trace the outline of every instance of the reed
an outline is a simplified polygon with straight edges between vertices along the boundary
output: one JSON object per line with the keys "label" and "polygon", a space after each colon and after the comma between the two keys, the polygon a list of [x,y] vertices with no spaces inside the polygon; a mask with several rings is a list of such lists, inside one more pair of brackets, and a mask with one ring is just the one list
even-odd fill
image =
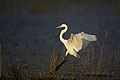
{"label": "reed", "polygon": [[30,75],[29,70],[29,65],[24,62],[24,60],[20,59],[16,59],[16,63],[13,63],[12,61],[7,64],[6,65],[4,68],[4,72],[2,78],[2,79],[6,79],[10,80],[8,79],[13,80],[11,79],[16,80],[23,80],[28,79],[29,76],[30,78],[29,73]]}
{"label": "reed", "polygon": [[[37,68],[36,72],[40,74],[37,75],[36,73],[36,76],[31,75],[32,71],[31,73],[30,67],[29,65],[24,62],[26,61],[18,60],[16,58],[16,63],[12,63],[12,62],[7,64],[5,68],[5,73],[3,74],[5,79],[23,80],[30,79],[30,80],[35,79],[35,80],[40,79],[55,79],[53,80],[60,79],[78,79],[95,79],[93,78],[100,79],[108,79],[108,78],[112,79],[116,79],[116,74],[118,79],[119,78],[120,71],[120,67],[119,54],[119,50],[114,51],[110,53],[109,51],[105,51],[105,52],[102,56],[102,58],[100,55],[97,59],[94,55],[94,48],[93,46],[88,49],[84,55],[85,55],[81,60],[73,59],[73,61],[72,62],[68,61],[68,63],[64,64],[60,69],[59,71],[55,72],[55,68],[57,63],[58,63],[57,57],[57,53],[58,52],[54,51],[52,56],[51,57],[50,61],[44,61],[46,60],[41,61],[40,65],[37,66]],[[47,67],[44,66],[47,64],[47,66],[49,62],[49,70],[48,68],[46,73],[46,70]],[[91,51],[89,50],[92,49]],[[99,58],[101,57],[101,59]]]}
{"label": "reed", "polygon": [[[5,79],[23,80],[29,79],[30,80],[36,80],[40,79],[41,80],[45,79],[46,80],[50,79],[52,80],[71,79],[75,80],[88,79],[120,79],[120,56],[119,49],[117,50],[111,51],[107,49],[106,50],[104,46],[105,44],[105,39],[107,38],[108,34],[109,33],[106,33],[102,43],[100,46],[98,51],[97,52],[97,53],[95,51],[94,45],[92,44],[90,44],[87,48],[83,50],[80,55],[82,57],[79,59],[77,59],[72,56],[68,57],[68,62],[63,65],[57,72],[55,71],[56,65],[57,65],[63,60],[64,48],[60,55],[58,58],[58,54],[57,49],[54,49],[52,54],[50,60],[41,59],[39,62],[41,63],[36,63],[36,72],[34,76],[32,74],[31,70],[30,65],[26,63],[24,59],[18,59],[17,57],[14,64],[12,61],[6,64],[3,71],[4,71],[2,79],[7,80]],[[97,54],[99,54],[99,56],[94,55]]]}

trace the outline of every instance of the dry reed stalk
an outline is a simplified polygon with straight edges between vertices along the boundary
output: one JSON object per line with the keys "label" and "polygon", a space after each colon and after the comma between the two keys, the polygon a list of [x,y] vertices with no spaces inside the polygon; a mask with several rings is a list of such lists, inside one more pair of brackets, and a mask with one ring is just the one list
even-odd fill
{"label": "dry reed stalk", "polygon": [[[98,66],[97,75],[101,74],[101,70],[103,66],[104,66],[102,62],[103,62],[102,58],[103,60],[103,55],[104,43],[109,34],[107,31],[102,42],[102,45],[100,47],[100,55],[98,59]],[[102,67],[101,68],[101,66],[102,66]]]}
{"label": "dry reed stalk", "polygon": [[[111,52],[108,56],[107,65],[106,66],[107,74],[110,74],[111,72],[111,70],[110,69],[112,60],[113,52]],[[111,54],[111,55],[110,56],[110,54]]]}
{"label": "dry reed stalk", "polygon": [[114,75],[116,73],[117,69],[120,69],[118,68],[119,64],[119,54],[115,49],[114,54],[114,63],[110,63],[112,64],[111,70],[112,68],[111,72],[112,70],[112,75]]}
{"label": "dry reed stalk", "polygon": [[55,49],[53,52],[53,54],[51,60],[50,68],[50,72],[54,72],[55,71],[57,59],[57,54]]}
{"label": "dry reed stalk", "polygon": [[56,68],[57,57],[57,53],[56,50],[54,50],[50,61],[50,70],[47,75],[46,77],[49,78],[56,79],[57,75],[56,77],[55,67]]}
{"label": "dry reed stalk", "polygon": [[86,71],[85,75],[86,75],[90,74],[89,70],[90,66],[90,51],[88,47],[87,50],[87,57],[86,61],[87,59],[86,66]]}
{"label": "dry reed stalk", "polygon": [[107,60],[106,56],[103,56],[103,60],[102,67],[102,73],[106,74],[106,66]]}
{"label": "dry reed stalk", "polygon": [[[65,53],[65,48],[63,48],[61,53],[63,54],[60,54],[60,59],[58,60],[58,64],[59,64],[63,61]],[[62,79],[64,76],[64,71],[66,70],[60,69],[59,72]],[[64,64],[63,65],[64,67]]]}
{"label": "dry reed stalk", "polygon": [[74,79],[75,75],[74,64],[74,60],[72,63],[72,69],[71,67],[72,71],[72,79]]}
{"label": "dry reed stalk", "polygon": [[95,64],[94,66],[95,63],[94,58],[94,46],[92,44],[92,56],[91,65],[92,67],[91,72],[93,76],[95,74],[94,69]]}
{"label": "dry reed stalk", "polygon": [[44,68],[45,60],[42,58],[40,62],[40,67],[41,67],[40,71],[43,72],[44,72]]}
{"label": "dry reed stalk", "polygon": [[101,46],[100,51],[100,55],[98,59],[98,69],[97,74],[98,76],[101,72],[101,67],[103,54],[103,46]]}

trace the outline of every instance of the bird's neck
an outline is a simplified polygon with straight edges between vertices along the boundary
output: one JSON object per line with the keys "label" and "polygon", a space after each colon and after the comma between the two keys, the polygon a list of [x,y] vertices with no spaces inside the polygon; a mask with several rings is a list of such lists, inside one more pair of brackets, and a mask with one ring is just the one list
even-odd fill
{"label": "bird's neck", "polygon": [[65,29],[61,31],[60,36],[61,43],[62,41],[64,44],[65,40],[63,37],[63,35],[67,30],[67,26],[65,26]]}

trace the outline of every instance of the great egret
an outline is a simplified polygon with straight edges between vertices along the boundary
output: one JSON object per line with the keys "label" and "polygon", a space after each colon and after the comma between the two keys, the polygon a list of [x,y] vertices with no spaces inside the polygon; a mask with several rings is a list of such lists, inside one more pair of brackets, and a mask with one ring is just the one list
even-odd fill
{"label": "great egret", "polygon": [[69,54],[75,56],[76,58],[80,58],[79,54],[76,53],[80,51],[79,50],[83,49],[81,48],[86,48],[88,45],[90,41],[96,41],[97,40],[96,35],[87,34],[83,32],[76,34],[71,33],[71,35],[69,39],[68,40],[64,39],[63,39],[62,35],[66,32],[68,28],[66,24],[63,24],[55,28],[60,28],[64,27],[64,31],[63,29],[60,34],[60,39],[61,41],[65,46],[67,50],[65,56],[65,57],[62,63],[57,66],[55,70],[57,71],[62,64],[66,62],[67,62],[67,55]]}

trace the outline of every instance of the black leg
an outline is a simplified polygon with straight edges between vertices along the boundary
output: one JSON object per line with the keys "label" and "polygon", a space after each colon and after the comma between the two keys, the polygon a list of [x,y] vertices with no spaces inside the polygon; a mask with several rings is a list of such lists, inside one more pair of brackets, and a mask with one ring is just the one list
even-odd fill
{"label": "black leg", "polygon": [[65,63],[67,62],[67,58],[69,57],[65,56],[63,61],[55,68],[55,71],[58,71],[60,67],[61,66]]}

